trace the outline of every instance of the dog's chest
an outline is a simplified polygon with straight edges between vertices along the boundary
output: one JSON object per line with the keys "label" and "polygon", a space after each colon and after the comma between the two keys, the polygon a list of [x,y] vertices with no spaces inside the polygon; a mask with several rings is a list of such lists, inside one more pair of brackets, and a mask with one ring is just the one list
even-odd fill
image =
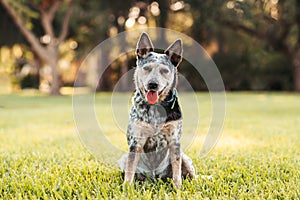
{"label": "dog's chest", "polygon": [[145,153],[156,152],[160,152],[165,149],[166,149],[168,145],[168,141],[170,138],[169,139],[169,134],[164,132],[157,132],[156,134],[154,129],[154,136],[148,138],[144,146],[144,151]]}
{"label": "dog's chest", "polygon": [[131,119],[140,121],[148,123],[155,125],[160,124],[165,122],[167,118],[167,114],[164,108],[160,105],[151,105],[151,106],[144,104],[138,104],[132,108],[130,115]]}
{"label": "dog's chest", "polygon": [[[148,138],[143,148],[143,152],[144,152],[141,157],[141,161],[146,164],[144,164],[148,170],[152,171],[156,169],[160,166],[163,166],[164,168],[168,165],[170,161],[168,145],[168,142],[165,135],[162,133],[155,136],[151,137]],[[153,174],[155,174],[154,171]]]}

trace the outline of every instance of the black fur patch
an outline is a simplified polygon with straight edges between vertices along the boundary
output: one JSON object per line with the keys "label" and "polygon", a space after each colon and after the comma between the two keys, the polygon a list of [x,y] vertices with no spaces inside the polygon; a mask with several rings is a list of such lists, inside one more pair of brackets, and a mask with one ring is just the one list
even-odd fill
{"label": "black fur patch", "polygon": [[[170,91],[165,99],[161,104],[165,110],[165,111],[167,115],[166,122],[171,121],[177,120],[182,118],[182,114],[178,101],[178,97],[176,96],[172,96],[175,95],[171,89]],[[173,101],[172,99],[173,97]]]}

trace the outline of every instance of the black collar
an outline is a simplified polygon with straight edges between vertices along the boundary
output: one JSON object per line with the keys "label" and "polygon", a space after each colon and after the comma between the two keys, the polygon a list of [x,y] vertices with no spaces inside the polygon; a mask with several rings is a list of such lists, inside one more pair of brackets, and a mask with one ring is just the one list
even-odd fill
{"label": "black collar", "polygon": [[162,103],[164,105],[169,104],[167,105],[171,105],[171,109],[173,109],[175,105],[175,101],[176,102],[178,98],[178,94],[176,88],[173,88],[173,92],[171,89],[169,92],[167,96]]}
{"label": "black collar", "polygon": [[178,101],[178,96],[177,91],[174,87],[172,90],[170,90],[166,98],[161,103],[161,104],[164,108],[167,115],[166,122],[171,121],[177,120],[182,118],[182,115],[180,107]]}

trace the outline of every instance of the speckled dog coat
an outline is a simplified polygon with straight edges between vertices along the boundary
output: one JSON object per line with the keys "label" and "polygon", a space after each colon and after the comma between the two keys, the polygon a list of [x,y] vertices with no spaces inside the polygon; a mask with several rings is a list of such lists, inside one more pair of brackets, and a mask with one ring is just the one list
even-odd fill
{"label": "speckled dog coat", "polygon": [[182,132],[182,113],[178,101],[178,97],[176,89],[177,75],[177,67],[181,61],[182,55],[182,44],[180,39],[176,41],[162,54],[153,52],[153,45],[148,35],[144,32],[140,38],[137,47],[137,65],[134,76],[136,89],[132,102],[133,105],[131,109],[127,131],[127,140],[129,148],[129,153],[123,156],[119,161],[120,167],[125,173],[124,181],[132,183],[134,175],[139,180],[144,180],[147,178],[172,178],[177,187],[181,187],[181,177],[189,176],[195,178],[195,171],[191,160],[188,156],[184,154],[180,148],[180,139]]}

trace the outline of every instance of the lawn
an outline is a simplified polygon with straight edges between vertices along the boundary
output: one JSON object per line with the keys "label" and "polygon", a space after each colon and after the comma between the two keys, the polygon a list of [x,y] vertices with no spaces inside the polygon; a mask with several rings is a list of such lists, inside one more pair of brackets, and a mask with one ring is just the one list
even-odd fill
{"label": "lawn", "polygon": [[[170,182],[163,182],[159,180],[140,184],[136,183],[131,187],[123,187],[121,171],[100,159],[87,148],[83,145],[74,125],[72,106],[72,97],[53,97],[22,95],[0,95],[0,199],[7,199],[152,199],[292,199],[300,199],[300,95],[289,93],[227,93],[226,116],[223,132],[215,149],[204,158],[196,156],[201,146],[200,142],[207,132],[210,123],[211,107],[208,93],[197,93],[200,124],[194,122],[195,108],[189,100],[194,96],[190,94],[181,94],[183,108],[185,119],[183,138],[184,148],[188,155],[193,159],[197,172],[201,177],[197,180],[184,180],[181,190],[176,191]],[[117,118],[126,118],[117,125],[111,112],[111,93],[101,93],[96,96],[95,112],[102,129],[110,141],[121,150],[126,150],[126,143],[123,131],[126,124],[128,108],[121,110],[117,107]],[[128,105],[128,95],[118,94],[122,98]],[[188,145],[196,134],[200,139],[192,144]]]}

